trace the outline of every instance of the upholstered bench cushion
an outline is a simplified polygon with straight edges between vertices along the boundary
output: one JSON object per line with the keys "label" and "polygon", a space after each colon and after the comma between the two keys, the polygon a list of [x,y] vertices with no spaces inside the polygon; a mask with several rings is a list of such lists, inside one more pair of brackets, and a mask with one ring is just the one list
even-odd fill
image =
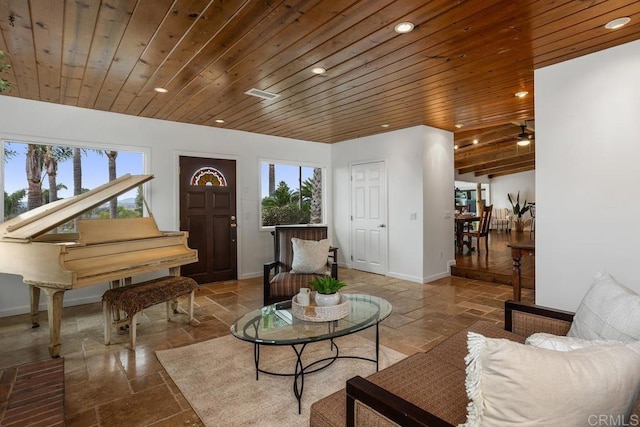
{"label": "upholstered bench cushion", "polygon": [[126,312],[130,319],[136,313],[144,309],[163,302],[188,294],[197,289],[197,284],[194,279],[178,276],[166,276],[161,278],[155,279],[140,283],[112,289],[106,291],[103,295],[103,301]]}

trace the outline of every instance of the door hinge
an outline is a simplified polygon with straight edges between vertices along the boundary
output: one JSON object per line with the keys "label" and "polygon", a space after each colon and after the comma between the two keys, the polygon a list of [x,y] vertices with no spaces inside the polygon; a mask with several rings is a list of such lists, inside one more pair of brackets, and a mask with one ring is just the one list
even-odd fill
{"label": "door hinge", "polygon": [[351,255],[350,258],[351,261],[353,261],[353,255]]}
{"label": "door hinge", "polygon": [[350,218],[352,222],[353,220],[353,216],[351,214]]}

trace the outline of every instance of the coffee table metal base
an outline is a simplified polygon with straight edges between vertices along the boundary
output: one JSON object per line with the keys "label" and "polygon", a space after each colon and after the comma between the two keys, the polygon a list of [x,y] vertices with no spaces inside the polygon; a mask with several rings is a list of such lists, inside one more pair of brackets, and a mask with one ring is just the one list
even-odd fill
{"label": "coffee table metal base", "polygon": [[355,359],[373,362],[376,364],[376,373],[379,368],[379,332],[378,323],[376,326],[375,359],[357,356],[340,356],[338,345],[334,342],[334,338],[330,339],[331,351],[335,351],[334,355],[317,360],[305,366],[302,361],[302,355],[308,343],[294,344],[290,345],[296,355],[296,361],[294,373],[282,373],[265,370],[259,367],[260,355],[260,346],[267,344],[254,343],[254,359],[256,371],[256,380],[259,380],[259,373],[277,376],[283,376],[294,377],[293,386],[294,394],[298,402],[298,413],[301,414],[301,401],[304,388],[304,375],[317,372],[326,368],[331,365],[338,359]]}

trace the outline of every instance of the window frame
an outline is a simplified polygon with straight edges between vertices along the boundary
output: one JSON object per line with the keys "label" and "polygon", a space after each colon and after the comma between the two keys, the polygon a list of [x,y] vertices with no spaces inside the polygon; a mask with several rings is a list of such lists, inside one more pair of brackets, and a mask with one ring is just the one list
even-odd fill
{"label": "window frame", "polygon": [[262,174],[262,168],[263,164],[272,164],[276,165],[300,167],[317,168],[321,169],[322,173],[321,184],[322,182],[322,204],[321,202],[322,215],[321,222],[316,224],[306,224],[311,225],[327,226],[327,177],[328,169],[328,165],[308,162],[299,162],[287,160],[268,158],[258,158],[258,227],[259,231],[266,231],[270,232],[274,230],[276,226],[263,226],[262,213],[262,201],[263,199],[262,190],[264,182]]}
{"label": "window frame", "polygon": [[[141,164],[142,174],[149,174],[151,151],[149,147],[143,147],[127,145],[105,144],[87,141],[77,141],[61,140],[58,138],[47,138],[31,136],[5,134],[0,140],[0,144],[2,148],[0,155],[0,160],[2,163],[2,167],[0,175],[0,187],[6,192],[5,179],[6,172],[4,151],[7,143],[46,145],[75,148],[98,150],[106,150],[136,153],[141,155]],[[150,186],[147,183],[142,185],[142,194],[146,203],[143,202],[142,213],[142,217],[151,216],[151,212],[148,211],[147,207],[152,205],[151,197],[152,198]],[[4,197],[0,202],[0,222],[6,221],[4,214]]]}

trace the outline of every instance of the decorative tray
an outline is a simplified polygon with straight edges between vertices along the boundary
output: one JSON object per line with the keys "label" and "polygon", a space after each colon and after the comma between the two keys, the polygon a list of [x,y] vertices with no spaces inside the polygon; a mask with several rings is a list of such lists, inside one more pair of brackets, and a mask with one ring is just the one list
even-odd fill
{"label": "decorative tray", "polygon": [[325,322],[339,319],[348,315],[349,313],[349,302],[344,295],[340,295],[340,303],[332,306],[317,306],[313,304],[306,306],[301,305],[297,303],[297,295],[292,298],[292,306],[291,311],[293,316],[301,320],[316,322]]}

